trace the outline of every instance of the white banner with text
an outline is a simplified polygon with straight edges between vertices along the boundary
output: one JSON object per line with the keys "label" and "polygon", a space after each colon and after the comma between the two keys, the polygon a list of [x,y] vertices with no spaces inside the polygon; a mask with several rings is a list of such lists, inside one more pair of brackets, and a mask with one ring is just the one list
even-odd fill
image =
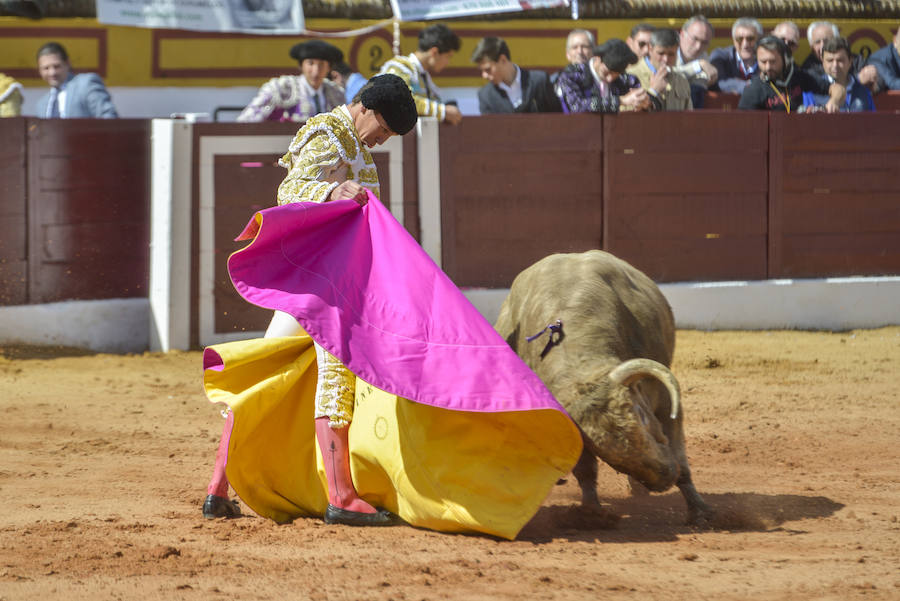
{"label": "white banner with text", "polygon": [[412,21],[429,20],[499,13],[513,12],[536,9],[556,8],[569,5],[568,0],[535,0],[531,1],[517,0],[391,0],[391,5],[395,16],[402,21]]}
{"label": "white banner with text", "polygon": [[294,34],[303,32],[305,26],[301,0],[97,0],[97,18],[100,23],[150,28],[184,29],[202,31],[237,32],[264,34]]}

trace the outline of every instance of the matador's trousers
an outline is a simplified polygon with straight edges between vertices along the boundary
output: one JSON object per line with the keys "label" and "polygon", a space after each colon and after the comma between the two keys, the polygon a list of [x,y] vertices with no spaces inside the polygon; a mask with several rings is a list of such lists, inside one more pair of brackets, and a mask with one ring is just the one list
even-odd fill
{"label": "matador's trousers", "polygon": [[[315,418],[328,417],[331,428],[341,428],[349,425],[352,420],[355,392],[355,383],[356,377],[340,360],[329,353],[317,343],[314,343],[316,353],[318,374],[315,401]],[[306,333],[292,316],[280,311],[276,311],[264,337],[276,337],[306,335]]]}

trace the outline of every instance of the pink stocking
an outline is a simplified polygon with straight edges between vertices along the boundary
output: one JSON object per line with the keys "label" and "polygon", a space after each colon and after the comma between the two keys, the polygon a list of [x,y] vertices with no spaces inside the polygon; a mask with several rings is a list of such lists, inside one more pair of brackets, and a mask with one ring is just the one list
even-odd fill
{"label": "pink stocking", "polygon": [[228,499],[228,492],[229,484],[226,475],[226,469],[230,439],[231,434],[234,422],[233,412],[228,411],[226,421],[223,430],[216,456],[213,476],[208,486],[207,493]]}
{"label": "pink stocking", "polygon": [[328,496],[330,504],[341,509],[362,513],[376,513],[375,508],[359,497],[352,482],[350,470],[348,435],[349,425],[337,429],[331,428],[328,417],[315,418],[317,441],[323,457],[328,484]]}

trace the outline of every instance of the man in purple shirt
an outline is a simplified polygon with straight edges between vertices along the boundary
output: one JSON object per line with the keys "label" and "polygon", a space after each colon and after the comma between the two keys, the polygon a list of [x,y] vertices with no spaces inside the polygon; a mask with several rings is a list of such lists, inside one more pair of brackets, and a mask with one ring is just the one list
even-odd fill
{"label": "man in purple shirt", "polygon": [[623,40],[611,39],[594,49],[594,55],[588,63],[569,65],[560,75],[554,88],[565,113],[595,112],[600,113],[618,113],[621,109],[630,110],[647,110],[650,105],[650,99],[636,77],[625,72],[628,66],[637,62],[638,58]]}

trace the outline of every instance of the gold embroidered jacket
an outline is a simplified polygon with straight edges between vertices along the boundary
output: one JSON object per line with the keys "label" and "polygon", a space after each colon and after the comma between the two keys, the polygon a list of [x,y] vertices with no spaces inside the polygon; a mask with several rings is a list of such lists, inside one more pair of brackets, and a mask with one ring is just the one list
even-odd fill
{"label": "gold embroidered jacket", "polygon": [[277,191],[277,201],[279,205],[295,202],[325,202],[334,188],[344,181],[354,181],[373,192],[376,197],[380,196],[378,176],[373,158],[360,139],[346,106],[342,105],[331,111],[311,117],[295,136],[289,147],[289,151],[280,159],[279,164],[289,170]]}

